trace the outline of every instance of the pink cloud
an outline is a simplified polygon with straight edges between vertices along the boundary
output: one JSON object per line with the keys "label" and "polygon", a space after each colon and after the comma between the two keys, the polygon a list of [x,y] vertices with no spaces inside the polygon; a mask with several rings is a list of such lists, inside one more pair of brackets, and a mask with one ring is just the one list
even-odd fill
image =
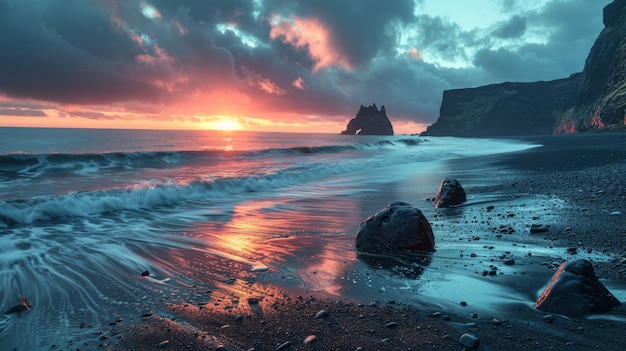
{"label": "pink cloud", "polygon": [[348,70],[352,69],[350,62],[335,46],[330,32],[318,19],[312,18],[299,18],[291,15],[289,20],[278,15],[274,15],[270,20],[270,24],[272,28],[270,32],[270,37],[273,41],[279,39],[286,43],[288,43],[299,49],[307,48],[311,57],[315,61],[314,72],[327,67],[334,66],[342,67]]}

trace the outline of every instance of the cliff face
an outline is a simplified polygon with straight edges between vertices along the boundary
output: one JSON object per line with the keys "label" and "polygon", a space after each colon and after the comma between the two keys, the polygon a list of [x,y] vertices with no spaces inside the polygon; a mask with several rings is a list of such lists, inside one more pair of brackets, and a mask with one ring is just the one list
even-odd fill
{"label": "cliff face", "polygon": [[426,130],[426,135],[479,136],[503,136],[562,133],[572,133],[592,129],[609,128],[626,124],[626,0],[616,0],[604,8],[603,15],[604,28],[595,42],[586,61],[583,72],[563,79],[528,83],[502,83],[475,88],[450,90],[444,91],[439,119]]}
{"label": "cliff face", "polygon": [[392,135],[394,134],[392,125],[386,114],[385,107],[381,105],[381,110],[379,111],[375,104],[366,107],[361,105],[356,117],[350,120],[345,130],[341,132],[341,134],[348,135],[352,135],[356,134],[361,135]]}

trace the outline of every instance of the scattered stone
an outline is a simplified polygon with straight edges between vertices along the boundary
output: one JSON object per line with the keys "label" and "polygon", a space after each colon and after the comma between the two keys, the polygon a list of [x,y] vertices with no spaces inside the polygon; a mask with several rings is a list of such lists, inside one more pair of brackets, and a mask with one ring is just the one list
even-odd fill
{"label": "scattered stone", "polygon": [[157,345],[158,350],[159,349],[161,349],[167,347],[170,343],[170,341],[169,340],[165,340],[161,342]]}
{"label": "scattered stone", "polygon": [[530,228],[530,233],[537,233],[548,232],[549,230],[549,226],[541,224],[532,224]]}
{"label": "scattered stone", "polygon": [[329,316],[330,312],[327,310],[321,310],[316,314],[315,318],[317,319],[321,319],[326,317]]}
{"label": "scattered stone", "polygon": [[390,329],[395,328],[397,327],[397,323],[395,322],[389,322],[391,323],[387,323],[385,326],[386,329]]}
{"label": "scattered stone", "polygon": [[463,301],[462,302],[461,300],[460,305],[464,307],[467,306],[467,302]]}
{"label": "scattered stone", "polygon": [[146,270],[147,271],[143,271],[141,274],[141,276],[150,276],[150,272]]}
{"label": "scattered stone", "polygon": [[276,346],[275,351],[278,351],[285,350],[291,347],[291,343],[288,341],[285,342]]}
{"label": "scattered stone", "polygon": [[621,214],[621,212],[617,211],[613,211],[615,212],[611,212],[610,215],[613,216],[620,216]]}
{"label": "scattered stone", "polygon": [[377,213],[367,218],[360,226],[355,241],[357,249],[363,251],[398,250],[423,250],[428,251],[434,249],[434,237],[431,226],[420,210],[404,202],[395,202],[388,205],[383,209]]}
{"label": "scattered stone", "polygon": [[434,197],[433,203],[436,208],[445,208],[458,205],[466,201],[466,194],[463,188],[460,183],[456,179],[450,178],[444,178],[437,192]]}
{"label": "scattered stone", "polygon": [[467,349],[477,349],[480,344],[480,342],[478,338],[471,334],[466,333],[462,335],[461,336],[459,342],[461,345]]}
{"label": "scattered stone", "polygon": [[6,315],[17,313],[27,310],[29,310],[33,307],[25,297],[21,297],[20,299],[20,303],[16,305],[13,306],[7,310],[5,312]]}
{"label": "scattered stone", "polygon": [[537,300],[535,306],[539,310],[571,316],[592,313],[598,313],[607,312],[613,307],[622,305],[608,290],[599,280],[596,275],[591,262],[585,259],[577,259],[561,264],[553,276],[550,283]]}
{"label": "scattered stone", "polygon": [[235,318],[235,322],[240,323],[242,322],[244,318],[243,315],[237,315]]}
{"label": "scattered stone", "polygon": [[574,255],[578,253],[577,248],[573,247],[571,247],[567,249],[567,253],[570,254]]}
{"label": "scattered stone", "polygon": [[154,313],[153,311],[149,310],[144,310],[142,314],[141,313],[141,318],[146,318],[151,317]]}
{"label": "scattered stone", "polygon": [[248,303],[251,305],[255,305],[259,303],[261,301],[257,298],[251,297],[247,299]]}
{"label": "scattered stone", "polygon": [[316,339],[316,336],[314,335],[310,335],[306,337],[303,342],[305,345],[313,343]]}
{"label": "scattered stone", "polygon": [[508,259],[504,259],[503,263],[506,265],[513,265],[515,264],[515,260],[514,259],[510,259],[510,258]]}

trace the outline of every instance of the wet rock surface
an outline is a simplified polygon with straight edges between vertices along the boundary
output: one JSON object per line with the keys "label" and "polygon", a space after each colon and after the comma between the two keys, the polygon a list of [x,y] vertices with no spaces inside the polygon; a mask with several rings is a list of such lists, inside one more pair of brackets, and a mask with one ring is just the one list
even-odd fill
{"label": "wet rock surface", "polygon": [[342,131],[341,134],[346,135],[392,135],[394,134],[392,125],[386,114],[386,111],[383,105],[379,111],[375,103],[367,107],[361,105],[356,117],[350,120],[346,127],[346,130]]}
{"label": "wet rock surface", "polygon": [[434,235],[430,224],[421,211],[408,203],[402,202],[395,202],[390,204],[377,213],[371,216],[362,222],[358,231],[355,242],[358,250],[369,252],[403,250],[423,250],[425,251],[434,249]]}
{"label": "wet rock surface", "polygon": [[449,178],[445,178],[442,182],[438,190],[433,199],[434,206],[438,208],[444,208],[453,206],[461,204],[467,200],[465,190],[457,179]]}
{"label": "wet rock surface", "polygon": [[621,304],[608,290],[599,280],[596,275],[591,262],[585,259],[576,259],[562,264],[552,278],[551,282],[537,300],[536,304],[536,308],[543,311],[571,316],[593,313],[599,313],[608,312],[612,308]]}

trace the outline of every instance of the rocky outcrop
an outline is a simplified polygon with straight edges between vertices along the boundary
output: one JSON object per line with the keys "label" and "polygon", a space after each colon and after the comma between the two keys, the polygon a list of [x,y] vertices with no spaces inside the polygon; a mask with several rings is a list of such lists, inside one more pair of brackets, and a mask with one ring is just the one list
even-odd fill
{"label": "rocky outcrop", "polygon": [[613,307],[622,305],[608,290],[599,280],[596,275],[591,262],[585,259],[577,259],[562,264],[552,278],[551,281],[537,300],[535,305],[538,310],[570,316],[586,314],[607,312]]}
{"label": "rocky outcrop", "polygon": [[375,103],[367,107],[361,105],[356,117],[350,120],[345,130],[340,133],[344,135],[392,135],[394,134],[392,125],[386,114],[385,108],[383,105],[379,111]]}
{"label": "rocky outcrop", "polygon": [[386,252],[400,250],[421,250],[426,251],[434,249],[434,237],[431,225],[420,210],[404,202],[395,202],[388,205],[377,213],[367,218],[360,226],[355,241],[356,246],[359,251],[372,252]]}
{"label": "rocky outcrop", "polygon": [[603,13],[604,28],[595,42],[586,61],[583,72],[558,80],[527,83],[503,83],[474,88],[450,90],[444,91],[438,120],[426,130],[425,135],[472,136],[503,136],[572,133],[593,129],[607,129],[626,125],[626,0],[615,0],[604,8]]}
{"label": "rocky outcrop", "polygon": [[465,191],[458,180],[450,178],[445,178],[442,182],[438,190],[433,199],[434,205],[437,208],[445,208],[461,204],[466,201],[466,195]]}
{"label": "rocky outcrop", "polygon": [[589,129],[601,129],[618,125],[626,125],[626,0],[615,0],[603,9],[603,22],[605,27],[601,32],[595,42],[585,63],[581,78],[581,88],[576,105],[571,115],[560,121],[559,131],[566,132],[579,131]]}

